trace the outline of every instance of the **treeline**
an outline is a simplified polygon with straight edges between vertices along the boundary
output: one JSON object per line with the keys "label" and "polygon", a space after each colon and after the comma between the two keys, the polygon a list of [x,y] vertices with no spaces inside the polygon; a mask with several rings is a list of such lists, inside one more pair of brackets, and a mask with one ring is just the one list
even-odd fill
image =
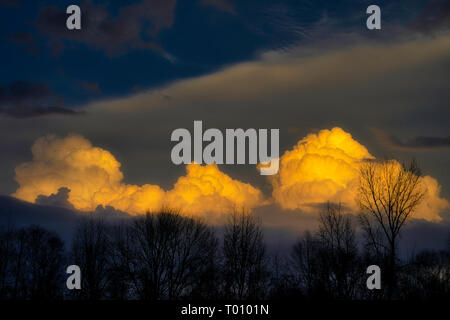
{"label": "treeline", "polygon": [[[265,244],[261,225],[253,215],[243,212],[231,214],[229,220],[219,237],[217,230],[198,219],[188,218],[169,210],[112,223],[95,217],[84,218],[80,223],[71,244],[66,248],[58,235],[36,226],[19,229],[4,226],[0,232],[0,299],[57,299],[96,300],[106,299],[119,300],[170,300],[193,299],[199,300],[306,299],[448,299],[450,295],[450,241],[446,251],[423,251],[403,262],[396,258],[394,271],[389,250],[382,251],[379,246],[368,240],[361,246],[356,239],[356,224],[351,216],[343,214],[339,206],[328,205],[320,215],[320,228],[314,233],[308,232],[301,236],[289,254],[269,253]],[[66,285],[66,267],[73,264],[81,268],[81,290],[67,290]],[[374,264],[379,265],[382,271],[382,286],[380,290],[368,290],[366,268]],[[386,273],[395,273],[395,285],[384,283]]]}

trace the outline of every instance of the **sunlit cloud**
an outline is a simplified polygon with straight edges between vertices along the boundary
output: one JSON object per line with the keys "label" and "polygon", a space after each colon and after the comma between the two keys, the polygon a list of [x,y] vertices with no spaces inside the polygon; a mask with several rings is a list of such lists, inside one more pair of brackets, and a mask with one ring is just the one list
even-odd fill
{"label": "sunlit cloud", "polygon": [[[69,203],[76,209],[83,211],[95,211],[98,206],[109,207],[135,215],[157,210],[165,206],[178,209],[184,214],[203,217],[211,221],[236,209],[244,207],[249,209],[278,203],[283,210],[295,210],[313,214],[317,214],[323,204],[329,201],[343,204],[350,212],[358,214],[358,207],[355,200],[358,187],[359,166],[365,161],[374,158],[366,148],[341,128],[336,128],[309,134],[281,156],[279,173],[269,178],[273,188],[271,199],[264,197],[261,191],[250,184],[234,179],[222,172],[216,164],[203,166],[193,163],[186,166],[186,174],[178,178],[172,189],[166,190],[157,185],[146,184],[141,186],[124,183],[121,165],[109,151],[92,145],[90,141],[79,135],[73,134],[63,138],[48,136],[38,139],[32,147],[33,160],[16,167],[16,177],[19,187],[13,196],[26,201],[31,202],[58,194],[62,188],[66,188],[66,196]],[[448,201],[440,197],[440,186],[437,180],[429,176],[423,176],[420,184],[428,191],[425,200],[414,214],[414,218],[419,218],[431,221],[441,221],[439,213],[450,206]]]}
{"label": "sunlit cloud", "polygon": [[260,191],[248,184],[233,179],[220,171],[217,165],[202,166],[195,164],[187,165],[187,175],[179,178],[173,189],[166,192],[159,186],[146,184],[142,186],[132,185],[123,183],[123,175],[120,169],[121,165],[109,151],[94,146],[84,137],[75,134],[62,138],[48,136],[37,140],[32,148],[33,160],[19,165],[16,169],[16,180],[20,186],[13,196],[32,203],[40,196],[48,196],[58,193],[59,188],[66,188],[70,190],[68,200],[77,209],[83,211],[93,211],[99,206],[110,206],[116,209],[133,214],[142,214],[160,209],[163,205],[178,208],[184,213],[188,214],[228,212],[238,205],[252,208],[261,202],[262,196]]}
{"label": "sunlit cloud", "polygon": [[[316,134],[310,134],[298,142],[292,150],[285,152],[280,161],[280,171],[278,175],[271,178],[273,189],[273,199],[285,209],[299,209],[311,213],[316,213],[321,205],[328,201],[344,204],[352,213],[357,213],[359,209],[355,200],[358,188],[359,167],[365,160],[374,159],[365,147],[357,141],[348,133],[337,127],[330,130],[323,130]],[[426,190],[426,198],[413,214],[413,218],[435,221],[441,221],[439,213],[450,206],[448,201],[440,197],[440,186],[437,180],[429,176],[425,176],[420,179],[421,187]],[[394,162],[399,166],[399,162]]]}
{"label": "sunlit cloud", "polygon": [[342,202],[351,207],[356,208],[354,197],[356,193],[358,173],[358,165],[362,160],[374,158],[365,147],[352,138],[350,134],[339,128],[334,128],[330,130],[323,130],[316,134],[309,134],[298,142],[292,150],[285,152],[281,158],[279,175],[272,179],[274,200],[286,209],[301,209],[308,212],[315,212],[318,206],[328,201],[337,202]]}
{"label": "sunlit cloud", "polygon": [[214,164],[212,165],[201,166],[197,164],[191,164],[187,166],[187,175],[179,178],[175,184],[173,189],[167,192],[166,197],[167,204],[176,208],[186,208],[185,211],[195,213],[209,211],[217,213],[224,213],[229,212],[235,208],[244,207],[251,209],[262,204],[263,200],[261,191],[249,184],[238,181],[233,179],[219,170],[218,166]]}

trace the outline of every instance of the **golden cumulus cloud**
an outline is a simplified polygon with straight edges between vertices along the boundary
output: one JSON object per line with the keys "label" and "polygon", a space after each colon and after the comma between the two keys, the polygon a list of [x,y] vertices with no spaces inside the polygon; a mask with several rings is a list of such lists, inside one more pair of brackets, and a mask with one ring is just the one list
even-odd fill
{"label": "golden cumulus cloud", "polygon": [[[208,217],[209,221],[238,207],[245,207],[250,209],[272,203],[277,203],[284,209],[299,209],[308,213],[317,213],[320,206],[327,201],[340,202],[354,213],[358,213],[358,207],[355,200],[358,188],[359,167],[365,160],[374,158],[363,145],[342,129],[337,127],[330,130],[323,130],[316,134],[309,134],[295,145],[293,149],[285,152],[280,159],[279,173],[269,178],[273,187],[271,200],[264,199],[260,190],[249,184],[234,179],[219,170],[216,164],[203,166],[193,163],[186,166],[186,175],[179,177],[172,189],[164,191],[160,186],[147,184],[141,186],[125,184],[119,163],[109,151],[93,146],[86,138],[75,134],[62,138],[49,136],[38,139],[32,147],[33,160],[17,166],[15,179],[20,184],[13,196],[29,202],[34,202],[38,196],[48,196],[58,193],[59,189],[64,187],[69,189],[68,201],[77,209],[83,211],[93,211],[99,206],[108,206],[135,215],[157,210],[164,206],[180,209],[184,214]],[[413,217],[434,221],[440,221],[439,212],[449,207],[448,201],[440,197],[440,186],[437,180],[429,176],[423,176],[420,184],[428,191],[425,200],[414,213]]]}
{"label": "golden cumulus cloud", "polygon": [[[359,167],[365,160],[374,158],[365,147],[355,140],[351,135],[338,127],[328,130],[322,130],[317,134],[310,134],[298,142],[293,149],[284,153],[280,160],[280,170],[278,175],[270,178],[273,186],[273,195],[274,201],[281,205],[284,209],[300,209],[306,212],[315,213],[318,207],[327,201],[336,202],[341,202],[353,212],[357,213],[359,209],[355,200],[358,189]],[[424,219],[431,221],[440,221],[439,212],[447,208],[449,204],[447,200],[440,198],[440,187],[436,179],[429,176],[425,176],[420,179],[421,187],[426,188],[426,198],[413,214],[413,218]],[[400,167],[399,162],[394,162]]]}
{"label": "golden cumulus cloud", "polygon": [[16,180],[20,186],[13,196],[26,201],[34,202],[39,195],[47,196],[57,193],[60,188],[65,187],[70,189],[68,201],[77,209],[83,211],[94,211],[99,205],[108,206],[133,214],[142,214],[148,211],[157,210],[165,205],[182,209],[184,213],[191,214],[210,212],[227,212],[237,205],[252,208],[261,202],[261,192],[250,185],[233,179],[220,171],[216,165],[201,166],[196,164],[187,165],[187,175],[179,178],[172,190],[166,192],[157,185],[147,185],[140,186],[124,184],[120,164],[111,153],[106,150],[94,146],[86,139],[79,135],[70,135],[64,139],[51,136],[38,139],[32,147],[33,161],[19,165],[16,169]]}
{"label": "golden cumulus cloud", "polygon": [[284,153],[280,160],[280,167],[279,174],[272,179],[274,200],[286,209],[301,209],[308,212],[315,212],[318,206],[328,201],[344,203],[353,208],[357,207],[354,198],[356,193],[358,173],[358,165],[361,160],[374,158],[365,147],[353,139],[351,135],[340,128],[334,128],[330,130],[323,130],[316,134],[310,134],[298,142],[293,149]]}
{"label": "golden cumulus cloud", "polygon": [[203,166],[196,164],[191,164],[187,166],[187,175],[179,178],[175,184],[173,189],[167,192],[166,197],[167,205],[172,206],[177,208],[181,208],[188,213],[194,214],[209,211],[220,214],[231,210],[236,207],[240,207],[253,208],[262,204],[263,200],[261,191],[255,188],[249,184],[234,180],[219,170],[218,166],[215,164]]}
{"label": "golden cumulus cloud", "polygon": [[421,183],[426,191],[426,195],[425,199],[412,214],[412,217],[418,219],[424,219],[430,221],[441,221],[442,219],[438,214],[449,207],[449,202],[445,199],[440,197],[440,193],[441,187],[436,179],[430,176],[425,176],[421,178]]}

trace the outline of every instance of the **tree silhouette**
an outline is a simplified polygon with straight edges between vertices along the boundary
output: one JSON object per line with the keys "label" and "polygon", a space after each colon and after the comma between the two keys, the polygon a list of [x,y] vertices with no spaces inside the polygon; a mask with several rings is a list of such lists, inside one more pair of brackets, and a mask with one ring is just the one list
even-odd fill
{"label": "tree silhouette", "polygon": [[355,238],[355,228],[352,223],[351,216],[343,214],[341,204],[337,205],[329,202],[326,207],[320,215],[320,223],[318,233],[323,254],[324,266],[328,266],[327,275],[328,290],[335,297],[341,299],[349,299],[355,297],[358,282],[361,277],[361,269],[360,267],[357,246]]}
{"label": "tree silhouette", "polygon": [[312,297],[319,296],[321,297],[325,295],[325,285],[323,282],[323,278],[320,274],[322,271],[322,265],[320,257],[320,240],[307,231],[294,246],[292,252],[291,257],[293,272],[297,279],[297,283],[306,296]]}
{"label": "tree silhouette", "polygon": [[62,240],[55,234],[37,226],[32,226],[18,230],[10,228],[0,233],[0,253],[1,257],[0,264],[1,278],[0,276],[1,294],[2,299],[16,299],[20,300],[29,299],[62,299],[64,256],[64,245]]}
{"label": "tree silhouette", "polygon": [[260,224],[252,215],[244,210],[240,212],[234,212],[231,216],[225,228],[223,243],[223,270],[224,278],[224,293],[226,297],[238,299],[254,299],[263,297],[265,292],[265,281],[267,276],[266,263],[266,249]]}
{"label": "tree silhouette", "polygon": [[77,298],[91,300],[97,300],[107,298],[107,290],[110,279],[110,259],[111,252],[109,244],[108,231],[108,226],[104,220],[91,216],[81,220],[78,226],[72,242],[72,247],[70,255],[71,263],[79,266],[82,274],[81,281],[82,290],[73,290],[71,293]]}
{"label": "tree silhouette", "polygon": [[355,238],[355,228],[349,215],[345,215],[342,211],[342,206],[330,203],[328,203],[324,208],[320,215],[318,230],[313,234],[306,232],[302,238],[295,244],[291,256],[293,271],[297,278],[298,284],[305,295],[314,298],[352,299],[357,297],[363,273],[359,255]]}
{"label": "tree silhouette", "polygon": [[416,162],[412,161],[402,165],[395,160],[387,160],[380,162],[367,162],[360,166],[360,173],[359,186],[357,200],[362,211],[360,218],[361,224],[366,234],[366,238],[370,246],[374,247],[377,253],[387,252],[388,260],[387,281],[388,279],[388,298],[392,297],[396,281],[396,271],[397,247],[398,237],[402,228],[420,203],[422,202],[425,196],[425,190],[421,184],[421,171]]}
{"label": "tree silhouette", "polygon": [[11,225],[9,225],[0,228],[0,299],[5,299],[9,297],[11,292],[12,284],[11,274],[13,269],[14,244],[15,238],[15,232]]}
{"label": "tree silhouette", "polygon": [[402,290],[399,290],[401,298],[406,299],[437,300],[442,299],[442,300],[450,298],[450,249],[437,251],[425,250],[412,257],[398,279]]}
{"label": "tree silhouette", "polygon": [[[233,213],[224,229],[223,244],[220,248],[213,229],[200,220],[182,216],[177,212],[166,209],[154,214],[106,222],[92,215],[80,220],[66,259],[62,240],[55,234],[37,226],[17,229],[11,226],[0,227],[0,299],[89,299],[93,300],[108,299],[176,300],[187,299],[211,300],[224,299],[296,299],[340,299],[345,300],[383,298],[390,297],[368,290],[366,286],[366,267],[373,262],[373,257],[359,254],[352,217],[345,214],[342,206],[328,203],[320,214],[318,229],[313,232],[306,232],[293,247],[290,256],[284,256],[281,252],[267,253],[263,237],[263,230],[258,220],[252,215],[244,211]],[[450,245],[446,249],[438,251],[426,250],[412,256],[407,260],[402,260],[402,268],[398,268],[396,278],[396,299],[448,300],[450,296]],[[69,291],[64,289],[67,277],[65,270],[68,264],[78,264],[81,269],[82,289]],[[383,233],[378,233],[383,255],[389,258],[390,251]]]}
{"label": "tree silhouette", "polygon": [[118,253],[122,262],[123,269],[127,272],[134,292],[138,298],[151,300],[168,299],[177,299],[191,294],[198,284],[198,279],[211,270],[211,264],[215,263],[217,240],[211,230],[202,222],[196,219],[183,217],[178,213],[172,210],[166,209],[156,214],[147,214],[143,217],[135,218],[132,224],[125,230],[119,240]]}

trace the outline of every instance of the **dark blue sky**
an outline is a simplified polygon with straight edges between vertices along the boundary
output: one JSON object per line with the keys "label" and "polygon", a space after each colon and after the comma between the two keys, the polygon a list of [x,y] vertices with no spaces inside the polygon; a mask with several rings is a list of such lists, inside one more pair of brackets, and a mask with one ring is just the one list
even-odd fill
{"label": "dark blue sky", "polygon": [[[163,1],[86,1],[35,1],[1,0],[0,5],[0,59],[1,63],[0,86],[5,91],[12,90],[8,85],[20,81],[29,86],[40,84],[47,86],[50,97],[42,97],[40,103],[46,106],[73,107],[92,100],[125,95],[164,84],[177,79],[190,77],[212,72],[226,65],[252,59],[261,52],[286,48],[323,40],[339,33],[358,34],[374,37],[379,35],[368,33],[365,27],[365,10],[371,1],[358,0],[348,1],[239,1],[227,0]],[[383,9],[384,38],[388,34],[395,36],[398,26],[407,27],[413,24],[428,5],[428,1],[376,1]],[[79,31],[65,31],[65,7],[75,3],[80,5],[83,15],[81,36]],[[132,13],[146,11],[140,16]],[[137,30],[127,27],[136,25]],[[91,22],[100,18],[100,23]]]}

